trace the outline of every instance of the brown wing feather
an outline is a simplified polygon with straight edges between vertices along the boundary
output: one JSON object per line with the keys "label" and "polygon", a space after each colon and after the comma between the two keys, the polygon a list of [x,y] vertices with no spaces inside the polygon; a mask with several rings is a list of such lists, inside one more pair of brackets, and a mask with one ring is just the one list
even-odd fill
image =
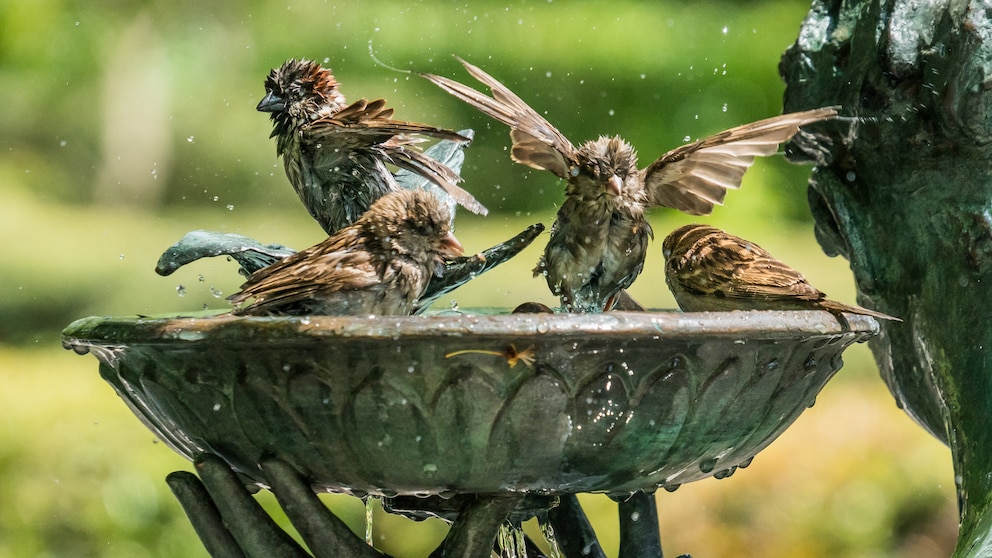
{"label": "brown wing feather", "polygon": [[362,289],[380,282],[378,274],[368,252],[362,248],[362,243],[356,228],[350,227],[319,244],[291,255],[284,259],[253,273],[241,287],[241,291],[227,298],[237,307],[253,297],[255,302],[238,309],[238,313],[249,313],[269,307],[278,307],[313,298],[315,293],[341,290],[345,284],[350,289]]}
{"label": "brown wing feather", "polygon": [[694,215],[709,214],[715,205],[722,205],[726,190],[739,188],[745,171],[752,165],[755,157],[774,154],[781,143],[787,141],[804,125],[837,117],[836,108],[822,108],[813,110],[782,115],[736,127],[670,151],[641,171],[650,205],[670,207]]}
{"label": "brown wing feather", "polygon": [[359,146],[372,145],[383,142],[395,135],[416,134],[435,138],[469,143],[470,139],[454,131],[418,123],[392,119],[393,109],[385,107],[385,99],[378,99],[371,102],[361,98],[333,115],[315,120],[304,127],[305,134],[315,142],[326,141],[331,137],[336,145],[350,145]]}
{"label": "brown wing feather", "polygon": [[381,147],[389,161],[397,166],[408,170],[436,184],[452,197],[455,202],[476,214],[486,216],[489,210],[477,200],[467,191],[455,184],[463,179],[445,165],[422,153],[399,142],[388,142]]}
{"label": "brown wing feather", "polygon": [[566,177],[570,166],[574,163],[576,150],[572,143],[549,122],[500,82],[479,68],[460,58],[456,57],[472,76],[491,90],[492,98],[472,88],[450,79],[432,74],[420,74],[425,78],[449,93],[489,116],[509,126],[513,143],[511,155],[514,161],[537,169],[548,170],[562,178]]}
{"label": "brown wing feather", "polygon": [[352,148],[373,147],[380,149],[390,163],[415,173],[436,184],[447,192],[459,204],[476,214],[487,215],[488,210],[469,193],[455,184],[463,179],[446,166],[413,148],[421,139],[407,137],[408,133],[455,141],[468,142],[472,140],[454,131],[422,124],[390,119],[394,110],[385,107],[385,99],[379,99],[370,102],[362,98],[330,117],[319,119],[307,125],[304,129],[309,142],[316,144],[326,142],[333,145]]}
{"label": "brown wing feather", "polygon": [[735,299],[767,300],[782,299],[815,301],[824,299],[825,295],[807,282],[801,274],[774,257],[760,246],[710,227],[701,226],[690,232],[675,248],[675,252],[682,254],[677,265],[679,271],[676,275],[677,280],[688,290],[711,296]]}

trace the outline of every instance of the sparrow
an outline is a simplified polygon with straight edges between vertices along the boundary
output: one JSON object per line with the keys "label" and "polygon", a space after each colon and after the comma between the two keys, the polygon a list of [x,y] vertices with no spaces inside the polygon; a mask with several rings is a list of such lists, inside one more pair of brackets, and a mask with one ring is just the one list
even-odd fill
{"label": "sparrow", "polygon": [[681,227],[670,234],[663,242],[666,282],[681,309],[688,312],[741,310],[826,310],[843,321],[842,313],[860,314],[886,320],[903,321],[895,317],[858,306],[849,305],[827,299],[825,294],[809,284],[801,274],[776,258],[758,245],[711,226],[693,224]]}
{"label": "sparrow", "polygon": [[787,114],[736,127],[672,150],[640,170],[635,149],[620,136],[602,136],[577,147],[557,129],[499,81],[477,67],[459,58],[468,73],[491,90],[492,97],[448,78],[430,74],[420,74],[450,94],[510,127],[512,161],[550,172],[566,181],[565,200],[559,210],[546,248],[534,271],[535,276],[544,275],[552,292],[559,297],[565,311],[600,312],[611,309],[620,291],[628,287],[642,271],[648,244],[654,233],[645,218],[645,210],[659,205],[695,215],[709,214],[715,205],[722,205],[727,189],[739,189],[744,172],[751,166],[756,156],[772,155],[804,125],[837,117],[834,107]]}
{"label": "sparrow", "polygon": [[329,235],[354,222],[382,195],[400,189],[387,163],[421,176],[440,187],[459,203],[471,211],[485,215],[488,211],[467,192],[455,184],[461,180],[455,172],[417,149],[416,144],[424,140],[423,136],[466,143],[470,139],[451,130],[392,119],[393,109],[387,107],[384,98],[371,101],[362,98],[348,105],[331,71],[312,61],[291,59],[272,70],[264,82],[266,94],[256,107],[258,111],[270,113],[278,155],[282,157],[287,177],[311,215]]}
{"label": "sparrow", "polygon": [[374,202],[358,220],[314,246],[291,255],[250,275],[239,292],[229,297],[236,315],[408,315],[413,311],[432,277],[443,269],[444,259],[460,256],[464,250],[450,230],[448,210],[435,195],[422,190],[402,190],[388,193]]}

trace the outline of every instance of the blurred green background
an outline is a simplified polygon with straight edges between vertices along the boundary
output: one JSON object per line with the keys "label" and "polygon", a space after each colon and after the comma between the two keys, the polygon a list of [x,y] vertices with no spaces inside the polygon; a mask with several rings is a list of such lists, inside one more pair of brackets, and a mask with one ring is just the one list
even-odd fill
{"label": "blurred green background", "polygon": [[[141,426],[98,375],[96,361],[60,349],[59,330],[77,317],[221,308],[240,282],[233,264],[222,260],[198,262],[165,279],[153,273],[159,253],[193,228],[227,231],[302,248],[322,238],[288,186],[264,115],[255,111],[266,72],[289,57],[312,57],[332,67],[348,99],[386,97],[400,118],[477,131],[467,155],[464,185],[493,211],[486,219],[460,213],[457,233],[468,251],[485,248],[538,220],[550,225],[563,188],[549,173],[528,170],[509,161],[507,131],[419,78],[378,66],[369,51],[391,67],[438,73],[471,83],[451,54],[457,53],[502,80],[577,143],[604,134],[622,134],[639,149],[643,165],[686,140],[780,113],[783,86],[777,74],[778,57],[794,40],[809,4],[795,0],[676,2],[379,2],[300,1],[227,3],[0,0],[0,239],[0,502],[0,556],[205,556],[163,480],[168,471],[191,468]],[[702,481],[659,496],[663,541],[671,555],[832,557],[949,556],[957,528],[950,453],[895,408],[864,345],[846,352],[847,365],[794,427],[731,479]],[[825,257],[815,242],[804,195],[809,170],[774,156],[755,165],[739,191],[705,221],[761,243],[835,298],[855,302],[847,262]],[[553,303],[543,281],[528,274],[545,242],[543,237],[517,259],[474,281],[439,304],[469,306],[513,306],[528,299]],[[376,513],[376,544],[399,556],[422,556],[445,535],[442,523],[418,524]],[[661,271],[660,238],[691,218],[657,209],[649,215],[658,237],[632,294],[648,307],[673,308]],[[609,554],[617,553],[615,505],[603,496],[582,497]],[[356,499],[328,496],[327,501],[360,533],[365,511]]]}

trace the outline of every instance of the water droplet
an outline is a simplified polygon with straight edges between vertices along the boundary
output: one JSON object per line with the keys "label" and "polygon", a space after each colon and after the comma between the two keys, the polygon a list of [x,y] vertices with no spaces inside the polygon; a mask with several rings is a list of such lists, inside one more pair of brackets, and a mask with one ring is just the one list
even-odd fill
{"label": "water droplet", "polygon": [[543,334],[548,333],[550,330],[550,326],[546,321],[542,321],[537,324],[537,328],[536,328],[538,333]]}
{"label": "water droplet", "polygon": [[223,294],[223,292],[219,290],[212,286],[209,288],[211,295],[216,298],[220,298]]}
{"label": "water droplet", "polygon": [[674,484],[670,485],[664,485],[663,487],[666,491],[671,493],[676,491],[682,485],[678,484]]}
{"label": "water droplet", "polygon": [[194,143],[195,139],[193,135],[186,137],[186,141],[189,143]]}
{"label": "water droplet", "polygon": [[65,147],[67,145],[67,141],[66,140],[62,140],[59,142],[59,146],[61,147]]}
{"label": "water droplet", "polygon": [[742,469],[746,468],[752,464],[754,457],[752,456],[739,464],[738,467]]}
{"label": "water droplet", "polygon": [[125,259],[125,254],[123,253],[122,252],[119,256],[120,261]]}
{"label": "water droplet", "polygon": [[639,512],[635,512],[637,511],[631,513],[630,517],[632,521],[636,522],[639,520],[640,516]]}
{"label": "water droplet", "polygon": [[233,211],[234,209],[234,205],[232,204],[228,204],[226,207],[228,210]]}
{"label": "water droplet", "polygon": [[186,288],[182,284],[178,284],[176,288],[177,293],[179,297],[183,297],[184,296],[186,292]]}
{"label": "water droplet", "polygon": [[203,283],[205,282],[205,278],[202,274],[198,274],[198,278],[197,276],[198,282]]}
{"label": "water droplet", "polygon": [[215,403],[212,408],[215,412],[220,410],[221,408],[221,404],[219,403]]}
{"label": "water droplet", "polygon": [[717,459],[713,458],[702,461],[699,465],[699,468],[702,473],[708,473],[712,472],[716,465]]}
{"label": "water droplet", "polygon": [[856,179],[856,173],[853,171],[848,171],[845,176],[846,180],[849,182],[854,182]]}
{"label": "water droplet", "polygon": [[727,478],[733,475],[737,468],[738,467],[734,466],[728,469],[722,470],[714,474],[714,478],[718,479],[722,479]]}

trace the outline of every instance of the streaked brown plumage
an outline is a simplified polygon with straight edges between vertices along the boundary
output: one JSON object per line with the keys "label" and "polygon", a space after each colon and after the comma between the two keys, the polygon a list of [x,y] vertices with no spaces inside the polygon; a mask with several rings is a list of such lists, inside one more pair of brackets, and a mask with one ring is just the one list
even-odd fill
{"label": "streaked brown plumage", "polygon": [[743,310],[825,310],[840,317],[842,313],[862,314],[882,319],[902,321],[889,315],[853,305],[848,305],[827,299],[825,294],[809,284],[801,274],[774,257],[760,246],[711,226],[693,224],[684,226],[671,233],[663,242],[666,281],[680,308],[687,312]]}
{"label": "streaked brown plumage", "polygon": [[432,193],[416,190],[405,190],[387,194],[375,202],[362,217],[317,245],[289,256],[252,274],[237,293],[228,298],[235,307],[234,314],[251,315],[285,314],[290,315],[406,315],[411,313],[433,275],[442,271],[443,259],[461,256],[462,247],[450,231],[448,209]]}
{"label": "streaked brown plumage", "polygon": [[619,136],[599,138],[575,147],[564,135],[505,86],[479,68],[459,59],[470,74],[491,89],[492,97],[450,79],[426,73],[423,77],[484,113],[510,127],[513,161],[538,169],[548,170],[566,181],[566,199],[559,210],[545,252],[534,271],[536,275],[545,273],[550,289],[560,297],[564,308],[571,311],[599,312],[611,308],[619,291],[629,286],[641,271],[652,231],[644,216],[645,209],[655,206],[670,207],[696,216],[710,213],[715,205],[722,204],[726,190],[739,188],[743,174],[751,166],[755,157],[772,154],[804,125],[833,118],[838,114],[833,107],[783,115],[740,126],[674,149],[639,171],[635,149]]}
{"label": "streaked brown plumage", "polygon": [[394,120],[383,99],[371,101],[363,99],[347,104],[332,73],[314,61],[291,59],[272,71],[265,81],[266,95],[258,105],[257,110],[270,113],[273,124],[272,136],[277,139],[277,154],[282,156],[287,177],[314,219],[330,234],[354,222],[381,196],[399,188],[386,164],[392,164],[420,175],[441,187],[459,203],[475,213],[486,214],[487,210],[467,192],[456,185],[460,177],[444,165],[421,153],[415,146],[421,136],[468,142],[467,138],[453,131],[416,123]]}

